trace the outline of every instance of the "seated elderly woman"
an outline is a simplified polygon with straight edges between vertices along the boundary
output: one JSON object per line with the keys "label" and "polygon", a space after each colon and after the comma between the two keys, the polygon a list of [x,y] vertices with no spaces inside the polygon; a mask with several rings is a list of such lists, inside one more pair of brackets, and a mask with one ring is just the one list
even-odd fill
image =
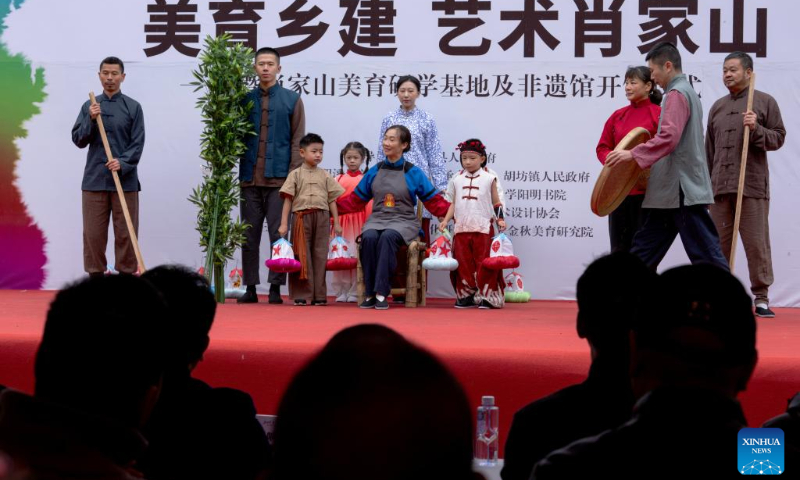
{"label": "seated elderly woman", "polygon": [[386,130],[382,144],[386,159],[369,169],[353,192],[338,199],[337,203],[340,214],[349,213],[363,209],[370,200],[374,198],[372,214],[363,227],[361,245],[361,260],[367,297],[359,308],[389,309],[387,298],[391,291],[390,278],[397,265],[396,252],[402,243],[408,244],[419,235],[421,224],[415,212],[417,199],[421,200],[429,211],[436,216],[444,216],[450,205],[428,179],[421,169],[406,161],[403,154],[409,151],[412,139],[410,131],[405,126],[393,125]]}

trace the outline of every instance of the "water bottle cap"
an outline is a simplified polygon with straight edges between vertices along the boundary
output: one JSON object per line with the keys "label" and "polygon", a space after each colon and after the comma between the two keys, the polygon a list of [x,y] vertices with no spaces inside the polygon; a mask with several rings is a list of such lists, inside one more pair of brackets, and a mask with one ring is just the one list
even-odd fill
{"label": "water bottle cap", "polygon": [[482,406],[494,406],[495,404],[495,397],[493,396],[482,396]]}

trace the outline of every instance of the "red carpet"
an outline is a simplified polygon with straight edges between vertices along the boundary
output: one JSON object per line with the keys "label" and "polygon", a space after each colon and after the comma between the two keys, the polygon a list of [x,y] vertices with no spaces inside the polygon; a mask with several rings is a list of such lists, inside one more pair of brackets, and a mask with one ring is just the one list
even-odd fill
{"label": "red carpet", "polygon": [[[477,406],[481,395],[495,395],[501,412],[501,439],[505,438],[513,413],[527,403],[584,378],[589,366],[589,347],[576,336],[574,322],[576,307],[574,302],[540,301],[523,304],[509,304],[506,309],[498,311],[453,309],[451,300],[432,300],[426,308],[408,309],[393,306],[387,311],[361,310],[350,304],[334,304],[324,307],[307,307],[228,304],[220,307],[211,335],[211,345],[196,375],[213,385],[239,388],[251,394],[260,413],[275,413],[282,392],[295,371],[335,333],[344,327],[360,323],[381,323],[391,327],[440,356],[462,382],[473,404]],[[776,309],[777,319],[759,319],[758,344],[760,359],[750,387],[741,398],[750,425],[756,426],[785,410],[787,399],[800,388],[800,309]],[[30,392],[33,385],[33,360],[49,302],[55,293],[38,291],[0,291],[0,384]]]}

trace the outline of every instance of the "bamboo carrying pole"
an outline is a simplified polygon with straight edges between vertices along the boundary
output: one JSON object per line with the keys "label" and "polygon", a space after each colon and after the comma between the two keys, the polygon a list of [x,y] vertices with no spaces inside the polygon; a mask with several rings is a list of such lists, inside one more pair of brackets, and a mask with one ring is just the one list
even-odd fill
{"label": "bamboo carrying pole", "polygon": [[[729,265],[732,272],[734,271],[736,253],[740,222],[745,178],[746,176],[746,169],[749,144],[750,130],[749,126],[745,126],[743,138],[743,144],[740,168],[739,180],[737,194],[737,198],[734,223],[732,233],[732,240]],[[755,83],[756,77],[755,72],[751,72],[746,112],[752,111]]]}
{"label": "bamboo carrying pole", "polygon": [[[120,201],[127,227],[132,243],[139,268],[139,273],[144,273],[146,270],[144,262],[141,254],[137,237],[130,215],[127,204],[117,171],[112,171],[112,175]],[[100,133],[107,158],[109,161],[114,158],[111,151],[102,119],[102,115],[98,115],[96,120]],[[94,93],[90,91],[89,96],[92,104],[97,104]]]}

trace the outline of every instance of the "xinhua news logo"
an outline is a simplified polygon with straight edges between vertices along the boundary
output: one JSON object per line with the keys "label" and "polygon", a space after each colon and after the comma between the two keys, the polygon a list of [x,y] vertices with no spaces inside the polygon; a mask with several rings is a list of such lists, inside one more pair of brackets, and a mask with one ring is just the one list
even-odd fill
{"label": "xinhua news logo", "polygon": [[778,428],[744,428],[738,432],[738,471],[743,475],[781,475],[785,471],[784,458],[784,431]]}

